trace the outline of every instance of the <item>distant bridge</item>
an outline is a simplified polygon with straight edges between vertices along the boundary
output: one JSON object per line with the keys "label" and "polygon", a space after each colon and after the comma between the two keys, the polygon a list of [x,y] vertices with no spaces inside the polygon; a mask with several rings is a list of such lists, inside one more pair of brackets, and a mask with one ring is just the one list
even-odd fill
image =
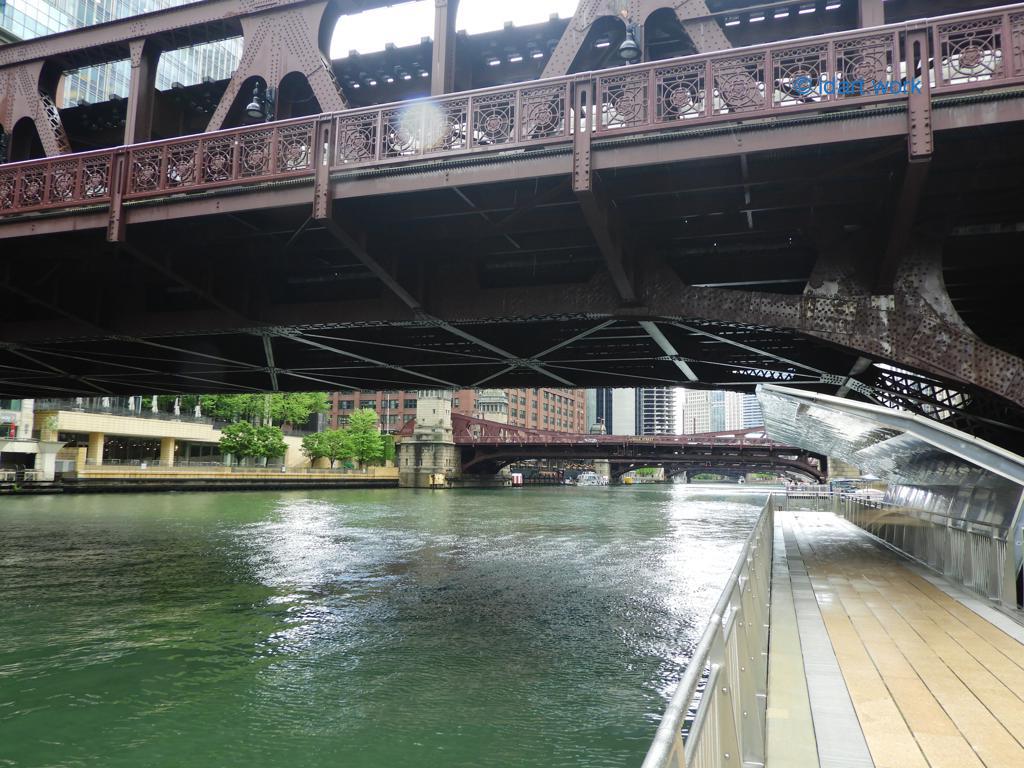
{"label": "distant bridge", "polygon": [[[613,477],[641,467],[664,467],[669,475],[685,472],[721,472],[727,474],[759,472],[800,475],[816,482],[825,482],[827,475],[827,459],[802,449],[781,445],[765,437],[759,429],[689,435],[630,436],[568,433],[514,426],[453,413],[453,438],[461,453],[461,471],[468,474],[495,474],[507,465],[523,460],[551,459],[587,462],[606,460],[611,464]],[[399,433],[400,438],[412,436],[416,421],[410,419]]]}

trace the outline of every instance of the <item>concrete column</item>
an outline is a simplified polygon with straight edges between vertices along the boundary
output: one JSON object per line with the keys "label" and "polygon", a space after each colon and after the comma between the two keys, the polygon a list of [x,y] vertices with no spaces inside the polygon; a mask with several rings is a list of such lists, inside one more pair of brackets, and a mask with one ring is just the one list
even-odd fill
{"label": "concrete column", "polygon": [[859,0],[859,26],[862,28],[880,26],[885,24],[885,16],[883,0]]}
{"label": "concrete column", "polygon": [[160,50],[150,42],[142,40],[130,41],[131,71],[125,128],[124,143],[129,144],[144,142],[151,139],[153,112],[156,90],[155,86]]}
{"label": "concrete column", "polygon": [[160,466],[170,467],[174,466],[176,439],[172,437],[162,437],[160,445]]}
{"label": "concrete column", "polygon": [[52,424],[46,422],[52,419],[52,423],[56,424],[56,418],[51,416],[44,420],[40,427],[39,440],[45,442],[54,442],[58,440],[59,432]]}
{"label": "concrete column", "polygon": [[[22,399],[21,404],[21,409],[16,429],[16,434],[18,438],[25,439],[31,439],[34,425],[34,399]],[[56,436],[48,439],[56,440]]]}
{"label": "concrete column", "polygon": [[105,435],[104,433],[89,433],[87,460],[91,465],[101,466],[103,462],[103,454]]}
{"label": "concrete column", "polygon": [[459,0],[435,0],[435,22],[433,44],[431,83],[431,95],[440,95],[452,92],[454,88],[456,32],[456,22]]}

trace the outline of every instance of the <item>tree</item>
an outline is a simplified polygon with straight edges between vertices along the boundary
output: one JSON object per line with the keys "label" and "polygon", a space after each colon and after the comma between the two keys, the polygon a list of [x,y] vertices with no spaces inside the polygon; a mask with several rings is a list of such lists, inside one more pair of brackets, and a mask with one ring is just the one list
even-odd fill
{"label": "tree", "polygon": [[361,464],[380,460],[384,454],[384,443],[377,426],[378,415],[373,409],[362,409],[353,412],[349,418],[348,426],[345,430],[351,450],[351,457]]}
{"label": "tree", "polygon": [[203,413],[216,419],[231,422],[243,420],[254,423],[299,424],[305,423],[313,413],[324,412],[329,408],[327,394],[322,392],[309,393],[281,393],[221,395],[203,395],[201,401]]}
{"label": "tree", "polygon": [[325,432],[326,451],[325,455],[330,461],[332,470],[334,468],[335,462],[347,459],[352,458],[354,454],[349,432],[343,429],[338,429]]}
{"label": "tree", "polygon": [[328,454],[327,443],[327,438],[328,432],[318,432],[305,435],[302,439],[301,451],[306,457],[310,459],[311,465],[319,458],[326,458]]}
{"label": "tree", "polygon": [[316,458],[325,458],[329,460],[332,470],[338,461],[353,457],[353,452],[348,431],[343,429],[335,429],[303,436],[301,451],[313,462]]}
{"label": "tree", "polygon": [[232,455],[239,459],[254,455],[255,441],[255,427],[248,422],[240,421],[226,426],[222,431],[219,443],[222,453]]}
{"label": "tree", "polygon": [[282,457],[287,453],[287,447],[281,429],[274,426],[265,425],[254,428],[254,449],[252,455],[259,458],[271,459]]}
{"label": "tree", "polygon": [[273,421],[298,425],[307,422],[312,414],[326,412],[329,408],[329,404],[327,394],[322,392],[311,392],[307,393],[276,393],[271,396],[271,414]]}

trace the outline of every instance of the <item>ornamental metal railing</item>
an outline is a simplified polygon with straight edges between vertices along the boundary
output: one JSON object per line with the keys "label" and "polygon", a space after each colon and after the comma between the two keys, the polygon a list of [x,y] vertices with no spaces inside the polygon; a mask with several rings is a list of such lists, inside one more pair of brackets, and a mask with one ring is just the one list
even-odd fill
{"label": "ornamental metal railing", "polygon": [[763,764],[765,757],[765,736],[771,567],[774,530],[774,500],[770,495],[713,610],[709,623],[665,712],[642,768],[714,768],[725,765]]}
{"label": "ornamental metal railing", "polygon": [[[369,107],[92,152],[73,154],[0,166],[0,215],[181,195],[227,187],[311,177],[319,160],[333,172],[428,159],[533,149],[569,144],[577,130],[592,131],[597,137],[672,131],[724,122],[906,101],[911,83],[927,79],[933,96],[1024,83],[1024,4],[825,36],[799,39],[406,102]],[[907,36],[924,34],[928,54],[916,59]],[[586,116],[577,107],[579,90],[586,90]],[[842,83],[861,84],[856,88],[841,88]]]}

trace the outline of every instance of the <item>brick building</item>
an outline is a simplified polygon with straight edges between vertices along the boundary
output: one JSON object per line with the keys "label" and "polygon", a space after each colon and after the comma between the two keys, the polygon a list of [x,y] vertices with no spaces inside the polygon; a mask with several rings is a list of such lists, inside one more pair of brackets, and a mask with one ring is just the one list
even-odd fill
{"label": "brick building", "polygon": [[[507,424],[564,432],[586,433],[585,404],[584,390],[547,388],[504,389],[507,400]],[[330,393],[331,408],[328,417],[328,427],[344,426],[351,411],[363,408],[371,408],[379,414],[382,431],[397,432],[409,420],[415,418],[416,390],[405,391],[351,391]],[[486,417],[478,408],[479,390],[464,389],[453,392],[453,412],[476,417]]]}

